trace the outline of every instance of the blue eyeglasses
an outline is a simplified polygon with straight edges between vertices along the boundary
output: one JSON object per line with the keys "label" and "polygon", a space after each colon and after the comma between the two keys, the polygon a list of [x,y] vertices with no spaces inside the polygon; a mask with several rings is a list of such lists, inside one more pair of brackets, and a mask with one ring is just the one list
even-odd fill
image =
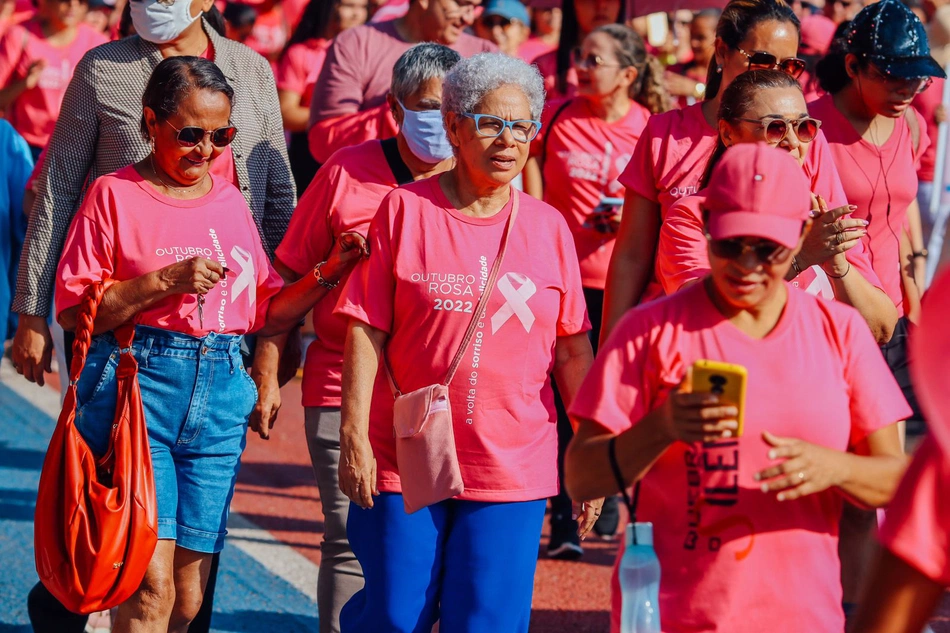
{"label": "blue eyeglasses", "polygon": [[509,128],[515,141],[527,144],[536,138],[542,126],[541,121],[529,120],[523,120],[507,121],[497,116],[486,114],[463,113],[463,117],[472,118],[475,122],[476,130],[478,134],[485,137],[496,138],[503,134],[505,129]]}

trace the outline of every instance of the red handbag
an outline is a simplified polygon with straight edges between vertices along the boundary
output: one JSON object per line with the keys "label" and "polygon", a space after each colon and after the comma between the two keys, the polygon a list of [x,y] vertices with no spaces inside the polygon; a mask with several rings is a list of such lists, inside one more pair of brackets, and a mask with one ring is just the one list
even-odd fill
{"label": "red handbag", "polygon": [[157,515],[155,487],[146,426],[137,374],[138,366],[131,351],[135,327],[128,323],[114,330],[121,352],[116,372],[118,387],[117,405],[108,452],[97,460],[75,427],[78,380],[84,367],[91,340],[95,316],[107,284],[99,282],[87,288],[78,315],[69,386],[61,413],[47,451],[40,479],[34,522],[35,565],[40,579],[50,592],[71,612],[86,614],[112,608],[128,599],[140,586],[157,544]]}

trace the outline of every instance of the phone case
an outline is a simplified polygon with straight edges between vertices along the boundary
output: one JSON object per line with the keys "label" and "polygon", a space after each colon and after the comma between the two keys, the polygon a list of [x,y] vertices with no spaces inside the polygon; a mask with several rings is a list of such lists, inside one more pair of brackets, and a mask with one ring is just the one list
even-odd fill
{"label": "phone case", "polygon": [[738,410],[738,428],[736,436],[741,437],[744,430],[744,412],[746,396],[747,371],[744,366],[711,360],[697,360],[693,366],[691,387],[693,392],[709,392],[719,395],[722,403],[736,406]]}

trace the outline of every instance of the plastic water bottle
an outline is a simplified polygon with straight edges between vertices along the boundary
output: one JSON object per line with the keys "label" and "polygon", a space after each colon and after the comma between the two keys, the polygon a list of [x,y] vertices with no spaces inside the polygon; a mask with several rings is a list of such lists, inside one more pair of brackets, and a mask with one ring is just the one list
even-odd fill
{"label": "plastic water bottle", "polygon": [[626,540],[625,549],[619,568],[619,577],[622,594],[622,605],[620,629],[622,633],[661,633],[658,598],[660,575],[660,565],[653,547],[653,523],[629,523],[626,528]]}

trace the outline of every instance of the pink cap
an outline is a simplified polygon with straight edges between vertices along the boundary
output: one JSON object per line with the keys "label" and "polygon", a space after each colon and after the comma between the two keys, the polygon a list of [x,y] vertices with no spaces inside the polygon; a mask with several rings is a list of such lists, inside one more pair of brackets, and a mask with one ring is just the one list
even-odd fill
{"label": "pink cap", "polygon": [[823,56],[827,54],[832,43],[837,25],[830,19],[822,15],[808,15],[801,22],[801,44],[799,49],[800,53],[807,55],[819,55]]}
{"label": "pink cap", "polygon": [[944,270],[935,280],[924,295],[918,327],[912,331],[909,339],[910,353],[910,368],[914,386],[930,430],[944,450],[950,450],[950,392],[946,382],[948,363],[950,356],[950,331],[947,327],[947,316],[950,312],[950,270]]}
{"label": "pink cap", "polygon": [[703,208],[709,213],[708,232],[713,239],[724,239],[749,236],[769,239],[789,248],[797,247],[802,231],[802,223],[808,218],[812,205],[809,181],[797,161],[786,151],[772,147],[764,143],[740,143],[727,149],[713,171],[706,192],[706,200]]}

